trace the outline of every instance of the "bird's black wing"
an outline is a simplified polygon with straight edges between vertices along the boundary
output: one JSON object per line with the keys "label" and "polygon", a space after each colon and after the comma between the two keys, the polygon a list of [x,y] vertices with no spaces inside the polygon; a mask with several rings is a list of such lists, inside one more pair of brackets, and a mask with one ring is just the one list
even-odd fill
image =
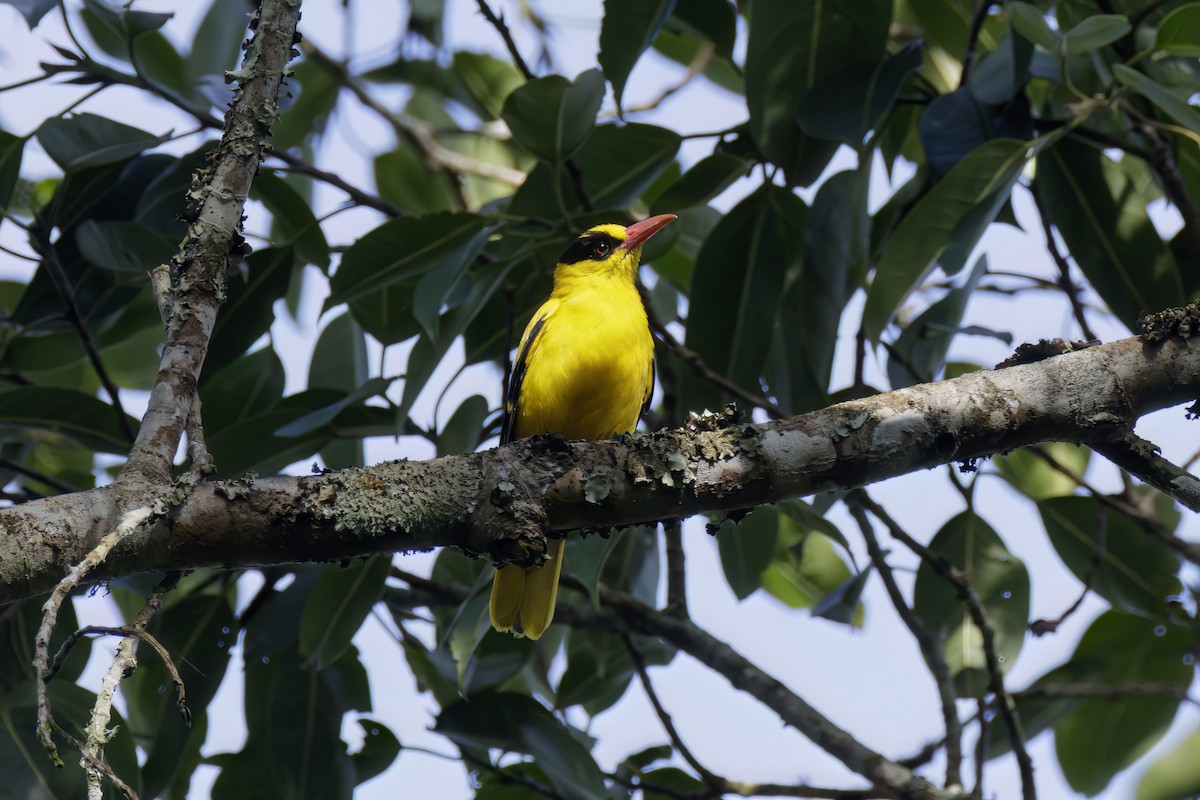
{"label": "bird's black wing", "polygon": [[542,314],[534,321],[521,344],[517,359],[514,365],[509,387],[508,397],[504,414],[500,439],[500,444],[507,444],[516,438],[516,426],[517,410],[519,406],[521,389],[528,367],[530,354],[545,324],[548,315]]}
{"label": "bird's black wing", "polygon": [[639,420],[649,412],[656,383],[656,373],[655,362],[652,356],[649,366],[650,379],[643,403],[639,415]]}

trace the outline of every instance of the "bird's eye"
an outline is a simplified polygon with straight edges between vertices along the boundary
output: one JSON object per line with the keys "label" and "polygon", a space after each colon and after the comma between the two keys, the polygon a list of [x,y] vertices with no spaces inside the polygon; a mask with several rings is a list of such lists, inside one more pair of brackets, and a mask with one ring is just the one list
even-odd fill
{"label": "bird's eye", "polygon": [[601,240],[602,241],[596,241],[593,245],[593,252],[596,257],[603,258],[609,254],[611,250],[609,243]]}

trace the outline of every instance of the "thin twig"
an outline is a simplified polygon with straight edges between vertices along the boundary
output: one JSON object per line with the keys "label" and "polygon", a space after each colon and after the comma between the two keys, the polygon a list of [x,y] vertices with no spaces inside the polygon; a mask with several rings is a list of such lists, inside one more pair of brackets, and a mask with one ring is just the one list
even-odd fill
{"label": "thin twig", "polygon": [[667,565],[667,587],[665,612],[677,617],[685,619],[689,618],[686,583],[686,559],[681,528],[681,520],[675,518],[662,521],[664,535],[665,551]]}
{"label": "thin twig", "polygon": [[970,73],[975,61],[978,40],[989,11],[995,0],[978,0],[972,19],[962,63],[959,85],[960,88],[967,85]]}
{"label": "thin twig", "polygon": [[724,779],[717,776],[705,767],[694,755],[682,740],[669,713],[664,707],[655,690],[648,673],[644,656],[627,632],[622,632],[621,636],[633,663],[643,689],[671,742],[673,747],[679,754],[697,773],[703,782],[712,787],[725,785]]}
{"label": "thin twig", "polygon": [[1106,546],[1107,532],[1108,508],[1101,506],[1097,514],[1096,529],[1094,534],[1091,561],[1084,579],[1082,591],[1072,604],[1060,615],[1054,619],[1038,619],[1030,623],[1029,628],[1034,635],[1039,637],[1049,633],[1055,632],[1062,623],[1075,613],[1090,592],[1095,575],[1102,561]]}
{"label": "thin twig", "polygon": [[943,643],[914,612],[905,599],[896,581],[892,570],[879,543],[869,518],[857,495],[847,497],[849,510],[861,529],[871,560],[881,578],[896,611],[917,642],[938,691],[946,735],[944,739],[947,759],[945,785],[950,786],[961,785],[962,741],[962,728],[957,711],[957,696],[952,675],[944,654]]}
{"label": "thin twig", "polygon": [[1200,565],[1200,545],[1180,539],[1156,517],[1119,497],[1102,492],[1083,477],[1040,448],[1035,447],[1029,449],[1055,470],[1070,478],[1097,500],[1100,504],[1129,517],[1138,523],[1143,530],[1168,547],[1174,550],[1184,559],[1194,564]]}
{"label": "thin twig", "polygon": [[[161,606],[163,597],[178,583],[181,573],[169,572],[151,592],[141,609],[129,626],[114,628],[93,626],[76,633],[73,638],[93,632],[124,636],[103,679],[85,732],[87,736],[84,752],[86,765],[89,799],[101,800],[103,781],[111,772],[97,768],[94,763],[103,761],[102,752],[104,746],[116,732],[107,727],[111,718],[114,695],[121,680],[133,672],[137,665],[136,652],[137,640],[142,639],[153,647],[163,662],[176,688],[178,709],[185,723],[190,727],[191,715],[186,705],[183,681],[168,652],[145,628]],[[65,658],[64,650],[69,646],[65,643],[59,654]]]}
{"label": "thin twig", "polygon": [[1069,301],[1073,313],[1082,333],[1086,340],[1092,340],[1097,338],[1087,322],[1085,308],[1080,298],[1080,287],[1072,279],[1070,273],[1070,264],[1059,248],[1043,201],[1037,186],[1035,185],[1032,192],[1044,233],[1048,252],[1058,268],[1059,276],[1057,283]]}
{"label": "thin twig", "polygon": [[[537,78],[524,60],[502,15],[497,15],[485,0],[477,0],[477,6],[484,17],[501,36],[516,67],[528,82]],[[571,180],[576,197],[584,211],[590,212],[595,210],[593,203],[585,187],[582,172],[575,160],[569,157],[564,163]]]}
{"label": "thin twig", "polygon": [[702,40],[701,44],[688,66],[686,74],[679,82],[664,89],[654,98],[641,104],[622,109],[621,116],[655,110],[670,98],[684,89],[698,76],[704,73],[712,61],[716,53],[715,45],[707,40]]}
{"label": "thin twig", "polygon": [[495,14],[485,0],[477,0],[477,5],[481,14],[497,31],[503,39],[513,61],[518,70],[526,80],[533,80],[536,76],[530,69],[521,54],[503,17]]}
{"label": "thin twig", "polygon": [[18,463],[6,458],[0,458],[0,469],[9,470],[24,475],[29,478],[45,484],[62,493],[74,493],[82,490],[72,484],[23,464]]}
{"label": "thin twig", "polygon": [[126,513],[113,531],[102,538],[95,548],[82,560],[71,568],[68,573],[56,586],[42,607],[43,616],[35,640],[35,657],[34,662],[38,704],[38,739],[56,765],[62,767],[62,761],[52,737],[54,729],[47,686],[50,664],[49,644],[61,606],[70,593],[95,567],[104,562],[111,550],[153,515],[150,507],[142,507]]}
{"label": "thin twig", "polygon": [[75,329],[94,370],[110,399],[121,431],[130,444],[134,442],[136,434],[122,406],[119,390],[103,363],[97,344],[81,314],[74,295],[74,289],[67,281],[52,247],[47,239],[44,243],[45,260],[44,265],[59,297],[63,304],[67,318]]}
{"label": "thin twig", "polygon": [[783,409],[768,398],[747,391],[707,365],[699,354],[678,341],[658,318],[644,288],[638,285],[651,329],[677,357],[689,365],[697,376],[755,407],[765,410],[772,419],[781,419],[787,416]]}
{"label": "thin twig", "polygon": [[1177,501],[1193,512],[1200,512],[1200,480],[1191,474],[1160,455],[1159,448],[1149,441],[1130,433],[1120,439],[1091,443],[1091,447],[1122,469]]}
{"label": "thin twig", "polygon": [[1023,727],[1012,696],[1006,688],[995,641],[995,631],[988,619],[987,611],[964,573],[943,555],[930,549],[912,537],[880,506],[863,489],[853,491],[856,501],[860,503],[887,527],[890,534],[914,552],[939,575],[954,585],[973,622],[981,635],[990,687],[1008,729],[1011,746],[1017,760],[1022,784],[1023,800],[1036,800],[1036,785],[1033,774],[1033,764],[1027,749]]}

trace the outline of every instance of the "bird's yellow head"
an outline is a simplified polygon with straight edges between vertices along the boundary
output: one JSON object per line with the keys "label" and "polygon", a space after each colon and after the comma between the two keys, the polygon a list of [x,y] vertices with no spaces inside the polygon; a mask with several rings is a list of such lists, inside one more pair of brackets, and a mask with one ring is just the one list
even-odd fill
{"label": "bird's yellow head", "polygon": [[640,261],[642,246],[645,242],[677,217],[673,214],[661,214],[626,227],[618,224],[603,224],[591,228],[570,244],[559,258],[556,270],[556,280],[605,276],[624,277],[632,282]]}

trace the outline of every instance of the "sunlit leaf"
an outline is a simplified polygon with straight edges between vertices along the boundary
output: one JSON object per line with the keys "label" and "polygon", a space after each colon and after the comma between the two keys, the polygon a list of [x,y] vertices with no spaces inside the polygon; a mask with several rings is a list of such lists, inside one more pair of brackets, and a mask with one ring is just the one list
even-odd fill
{"label": "sunlit leaf", "polygon": [[604,77],[598,70],[582,72],[573,83],[558,75],[553,75],[528,82],[510,94],[500,115],[508,125],[516,141],[533,155],[550,162],[560,162],[572,156],[590,135],[604,94]]}
{"label": "sunlit leaf", "polygon": [[[995,635],[995,647],[1001,669],[1007,673],[1020,654],[1026,633],[1030,604],[1030,577],[1024,564],[1009,552],[1000,536],[979,516],[968,510],[949,520],[930,542],[929,548],[947,559],[961,571],[982,604]],[[924,622],[944,638],[945,656],[960,696],[977,697],[987,693],[990,680],[981,631],[975,624],[955,585],[938,574],[928,562],[921,562],[915,583],[913,609]]]}

